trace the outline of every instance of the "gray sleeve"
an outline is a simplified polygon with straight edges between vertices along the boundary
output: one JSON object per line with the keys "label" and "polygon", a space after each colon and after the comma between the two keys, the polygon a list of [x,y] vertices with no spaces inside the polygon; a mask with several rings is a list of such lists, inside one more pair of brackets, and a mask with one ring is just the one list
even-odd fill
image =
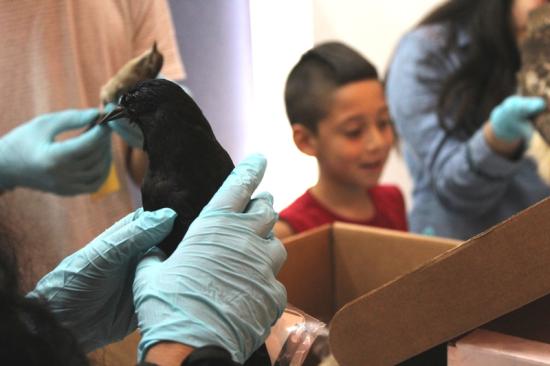
{"label": "gray sleeve", "polygon": [[[481,129],[474,134],[469,140],[463,141],[447,135],[440,125],[436,110],[438,100],[437,81],[448,76],[456,67],[459,61],[456,56],[443,52],[443,36],[432,28],[420,28],[406,35],[399,45],[392,62],[386,85],[388,102],[400,137],[405,145],[409,160],[413,160],[417,175],[427,176],[431,183],[432,188],[443,205],[452,210],[464,212],[476,215],[484,213],[500,201],[511,178],[519,168],[519,162],[506,159],[492,151],[487,144]],[[430,60],[429,64],[424,61]]]}

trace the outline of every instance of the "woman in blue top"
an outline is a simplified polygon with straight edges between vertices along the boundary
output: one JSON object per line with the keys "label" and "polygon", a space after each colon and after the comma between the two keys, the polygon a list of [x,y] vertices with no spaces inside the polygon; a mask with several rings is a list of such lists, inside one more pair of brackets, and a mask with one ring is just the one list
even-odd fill
{"label": "woman in blue top", "polygon": [[532,128],[529,119],[546,108],[546,103],[542,98],[511,96],[516,90],[516,73],[520,67],[518,46],[525,34],[528,12],[549,1],[540,0],[448,0],[431,13],[400,41],[390,67],[386,86],[390,109],[403,143],[404,155],[414,181],[412,210],[409,219],[411,230],[415,232],[465,239],[479,233],[549,195],[550,189],[538,177],[534,162],[524,155]]}

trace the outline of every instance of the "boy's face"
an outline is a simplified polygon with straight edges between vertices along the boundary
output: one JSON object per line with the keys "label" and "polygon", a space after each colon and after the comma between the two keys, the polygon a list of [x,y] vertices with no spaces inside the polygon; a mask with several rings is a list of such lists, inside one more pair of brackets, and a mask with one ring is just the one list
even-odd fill
{"label": "boy's face", "polygon": [[317,133],[310,136],[314,154],[318,159],[321,175],[336,182],[359,187],[371,187],[377,184],[394,141],[394,135],[382,85],[379,80],[365,80],[351,83],[338,88],[333,95],[328,115],[319,121]]}

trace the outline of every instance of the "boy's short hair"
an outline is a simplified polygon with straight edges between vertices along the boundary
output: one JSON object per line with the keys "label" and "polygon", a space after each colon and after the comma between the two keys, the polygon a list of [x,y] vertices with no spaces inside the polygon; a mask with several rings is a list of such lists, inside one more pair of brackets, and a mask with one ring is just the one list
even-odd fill
{"label": "boy's short hair", "polygon": [[317,122],[326,116],[330,103],[330,98],[336,89],[346,84],[361,80],[378,79],[378,74],[376,69],[367,59],[351,48],[340,42],[326,42],[318,45],[305,53],[291,71],[287,79],[285,89],[285,103],[287,115],[291,125],[298,123],[303,125],[313,132],[317,131]]}

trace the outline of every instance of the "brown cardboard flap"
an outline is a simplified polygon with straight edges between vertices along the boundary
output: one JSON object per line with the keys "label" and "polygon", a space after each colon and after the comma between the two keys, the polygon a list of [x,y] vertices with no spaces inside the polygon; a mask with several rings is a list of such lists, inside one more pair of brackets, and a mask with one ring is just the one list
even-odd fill
{"label": "brown cardboard flap", "polygon": [[326,225],[288,238],[283,241],[287,251],[287,260],[278,275],[278,279],[286,286],[288,302],[320,320],[328,321],[334,313],[332,268],[331,241],[331,225]]}
{"label": "brown cardboard flap", "polygon": [[443,254],[413,272],[399,278],[348,304],[337,313],[331,323],[330,334],[331,349],[339,363],[347,366],[362,365],[394,365],[433,346],[449,340],[550,293],[550,201],[547,199],[486,232]]}
{"label": "brown cardboard flap", "polygon": [[335,311],[350,301],[390,281],[419,267],[445,251],[454,248],[462,242],[454,240],[424,236],[392,230],[341,223],[334,223],[333,228],[334,281],[336,307]]}

